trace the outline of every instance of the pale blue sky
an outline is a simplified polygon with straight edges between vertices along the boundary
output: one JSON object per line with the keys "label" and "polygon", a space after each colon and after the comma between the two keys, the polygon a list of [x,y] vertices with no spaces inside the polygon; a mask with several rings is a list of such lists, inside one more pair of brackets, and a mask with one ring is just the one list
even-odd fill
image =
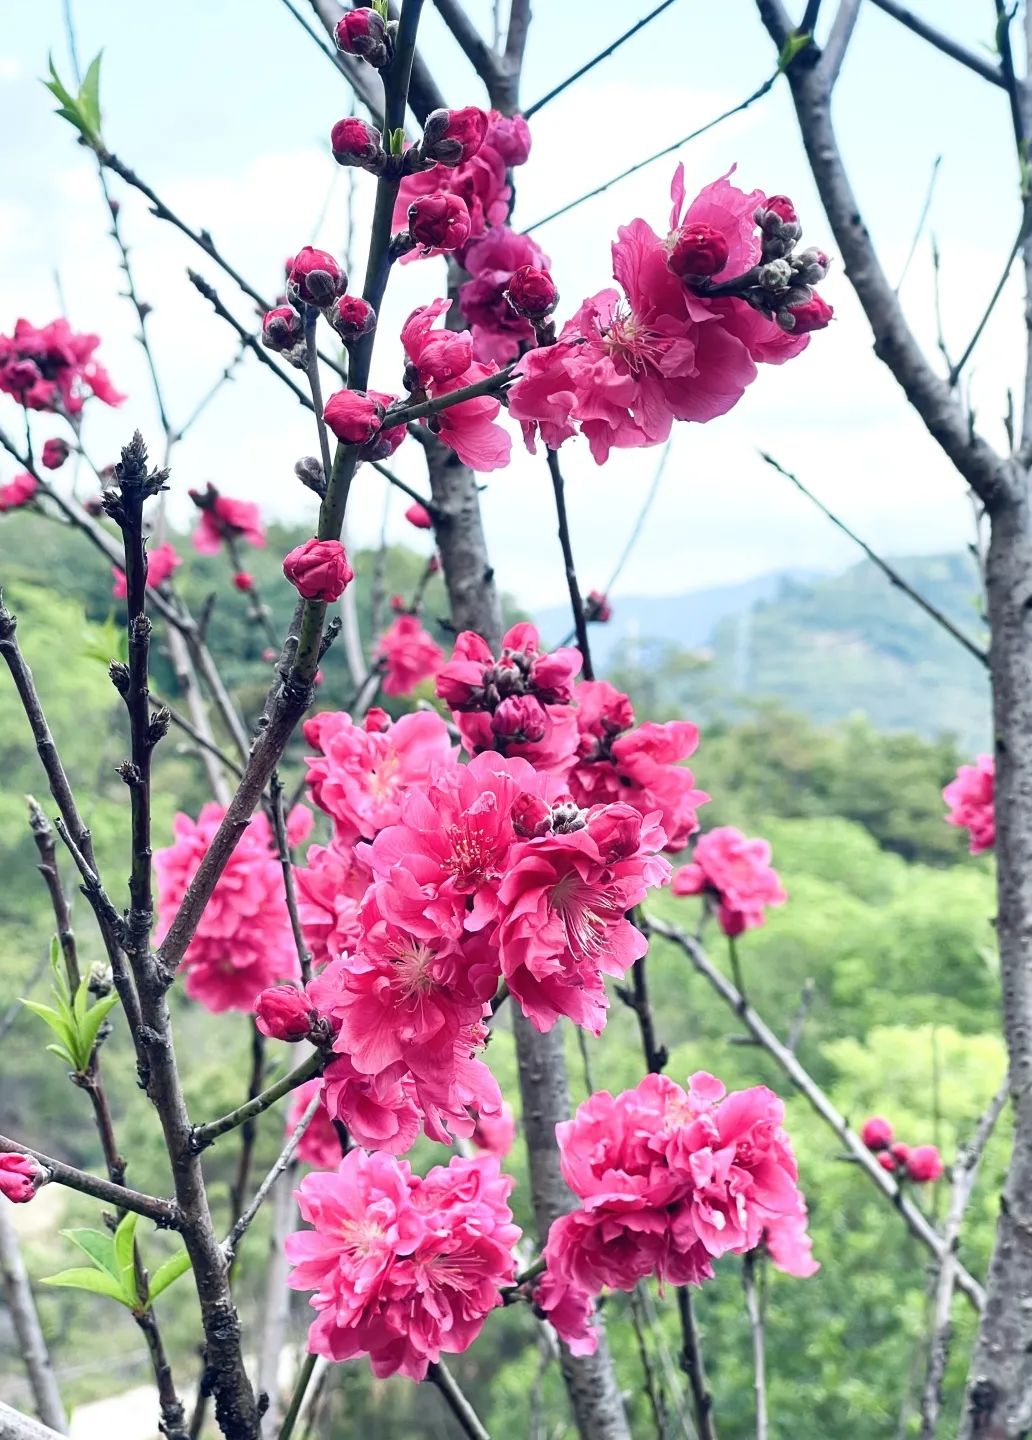
{"label": "pale blue sky", "polygon": [[[839,318],[793,365],[765,371],[732,415],[704,427],[680,426],[658,501],[622,585],[627,592],[670,593],[791,565],[838,567],[854,559],[846,542],[755,457],[756,446],[768,447],[878,546],[895,553],[960,547],[970,535],[970,511],[962,488],[871,353],[869,333],[840,270],[823,287]],[[313,240],[339,250],[344,240],[346,182],[325,151],[329,128],[353,107],[347,86],[278,0],[180,0],[172,6],[126,0],[76,0],[81,55],[105,48],[102,95],[108,144],[190,220],[205,226],[258,289],[276,290],[283,257]],[[954,351],[961,349],[998,275],[1018,222],[1017,191],[1005,96],[920,42],[866,4],[836,97],[837,123],[865,214],[891,275],[904,263],[935,156],[944,155],[930,222],[942,250],[946,328]],[[58,311],[53,275],[59,272],[72,324],[104,334],[103,357],[130,400],[120,412],[91,414],[86,439],[105,460],[134,425],[154,429],[154,411],[127,306],[115,298],[119,277],[89,156],[76,146],[38,81],[51,48],[62,72],[68,70],[60,0],[0,0],[4,39],[0,63],[0,330],[22,314],[40,324]],[[658,20],[535,119],[532,161],[519,173],[516,224],[526,223],[741,99],[773,69],[773,52],[751,0],[678,0]],[[250,361],[177,453],[173,507],[181,517],[186,487],[210,479],[286,518],[312,515],[314,500],[292,480],[292,460],[315,449],[310,423],[280,386]],[[232,339],[185,280],[187,263],[204,271],[245,322],[250,308],[215,268],[127,193],[123,213],[143,296],[155,304],[154,335],[174,419],[182,419],[234,351]],[[738,162],[742,184],[792,194],[811,242],[835,251],[805,164],[784,82],[761,103],[683,151],[691,191]],[[562,596],[544,462],[522,456],[485,491],[485,513],[501,582],[533,605]],[[609,244],[618,225],[639,214],[663,230],[674,156],[539,232],[563,295],[560,315],[609,282]],[[588,587],[605,579],[634,520],[656,453],[626,451],[602,471],[578,448],[565,458],[579,568]],[[529,103],[650,7],[608,0],[573,5],[538,0],[527,57],[524,100]],[[1020,385],[1021,303],[1015,287],[985,336],[972,371],[974,404],[995,438],[1008,384]],[[405,267],[387,299],[375,380],[397,389],[397,329],[409,308],[441,292],[440,261]],[[456,105],[482,99],[478,83],[428,2],[422,42],[446,95]],[[927,0],[914,6],[975,49],[991,41],[992,5],[962,0]],[[927,237],[902,292],[915,326],[934,344]],[[361,542],[379,532],[382,482],[366,471],[355,491],[353,530]],[[421,455],[414,445],[397,456],[399,469],[419,484]],[[359,234],[368,194],[363,178],[358,204]],[[476,3],[469,10],[485,21],[491,6]],[[392,532],[407,534],[397,506]]]}

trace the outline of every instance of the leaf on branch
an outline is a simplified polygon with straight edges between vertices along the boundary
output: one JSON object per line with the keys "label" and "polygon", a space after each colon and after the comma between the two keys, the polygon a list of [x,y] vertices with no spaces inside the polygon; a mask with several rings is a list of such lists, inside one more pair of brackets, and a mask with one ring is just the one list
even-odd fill
{"label": "leaf on branch", "polygon": [[85,977],[81,980],[73,999],[63,968],[60,946],[55,936],[51,946],[51,965],[53,973],[52,991],[55,1001],[55,1007],[25,999],[20,1002],[47,1025],[57,1036],[60,1043],[46,1048],[56,1054],[80,1076],[88,1070],[101,1025],[109,1013],[119,1003],[116,991],[100,998],[93,1006],[89,1006],[89,982]]}
{"label": "leaf on branch", "polygon": [[42,1283],[58,1287],[80,1289],[107,1296],[130,1308],[130,1303],[116,1280],[105,1271],[86,1267],[65,1270],[48,1277],[42,1277]]}
{"label": "leaf on branch", "polygon": [[118,1269],[118,1278],[123,1293],[129,1297],[132,1309],[137,1310],[142,1306],[137,1283],[135,1257],[135,1234],[140,1216],[134,1212],[129,1212],[124,1217],[116,1229],[113,1239],[113,1250]]}
{"label": "leaf on branch", "polygon": [[48,57],[50,79],[43,81],[44,85],[59,102],[56,113],[69,122],[79,133],[84,142],[96,150],[102,147],[99,89],[101,51],[91,62],[77,95],[72,95],[58,75],[52,57]]}
{"label": "leaf on branch", "polygon": [[118,1263],[115,1256],[114,1239],[110,1233],[86,1228],[63,1229],[59,1232],[64,1238],[68,1239],[86,1254],[94,1265],[103,1270],[117,1281],[119,1277]]}
{"label": "leaf on branch", "polygon": [[152,1303],[160,1294],[191,1268],[191,1262],[188,1254],[184,1249],[158,1267],[149,1282],[149,1299]]}
{"label": "leaf on branch", "polygon": [[808,32],[793,32],[787,38],[778,58],[778,73],[784,73],[796,57],[811,44],[813,36]]}

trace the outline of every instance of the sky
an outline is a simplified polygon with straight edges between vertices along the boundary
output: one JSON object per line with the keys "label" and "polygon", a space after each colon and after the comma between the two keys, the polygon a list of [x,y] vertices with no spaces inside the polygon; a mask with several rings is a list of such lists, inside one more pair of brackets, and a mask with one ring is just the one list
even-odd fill
{"label": "sky", "polygon": [[[792,364],[765,368],[732,413],[706,425],[679,425],[650,516],[619,583],[624,594],[669,595],[791,567],[841,570],[858,558],[855,549],[756,453],[768,449],[877,549],[895,555],[957,550],[972,540],[972,511],[965,489],[872,351],[870,331],[839,265],[821,286],[837,317]],[[104,49],[101,91],[106,144],[193,225],[205,228],[258,291],[278,291],[284,257],[313,242],[343,255],[348,227],[348,174],[331,161],[327,137],[334,121],[357,110],[346,83],[280,0],[181,0],[170,6],[132,0],[71,0],[83,60]],[[1021,217],[1006,97],[866,3],[835,96],[835,122],[862,210],[890,277],[902,274],[938,155],[942,158],[926,225],[900,295],[917,334],[936,358],[931,236],[940,247],[942,324],[952,353],[962,351],[1002,271]],[[116,412],[89,405],[84,442],[102,464],[138,425],[159,450],[156,413],[91,158],[60,119],[40,82],[49,55],[69,75],[62,0],[1,0],[0,135],[0,334],[22,315],[41,325],[64,309],[74,328],[101,334],[100,356],[130,400]],[[517,229],[741,101],[773,71],[776,56],[751,0],[680,0],[532,120],[533,155],[517,175]],[[783,80],[753,108],[538,231],[562,295],[558,319],[610,282],[610,245],[618,226],[639,215],[664,232],[674,165],[684,160],[689,195],[736,164],[741,185],[793,197],[809,243],[835,254]],[[191,519],[186,490],[210,480],[229,493],[259,500],[268,517],[314,524],[316,499],[293,478],[293,461],[316,450],[313,422],[283,387],[249,356],[176,451],[169,512],[177,523]],[[254,311],[219,269],[115,180],[140,295],[153,306],[152,338],[173,422],[182,422],[236,351],[234,338],[185,278],[188,264],[203,272],[245,324]],[[525,454],[514,426],[514,464],[486,479],[481,504],[500,584],[530,608],[561,602],[565,591],[545,461]],[[578,441],[563,448],[572,534],[583,589],[604,585],[637,517],[660,455],[655,449],[618,452],[600,469]],[[537,0],[521,97],[529,105],[649,9],[649,0],[595,0],[563,5]],[[1016,271],[969,366],[970,401],[986,434],[1001,444],[1008,389],[1022,386],[1023,309]],[[381,318],[373,385],[399,390],[401,322],[410,309],[444,292],[442,260],[396,267]],[[427,0],[420,44],[450,104],[483,103],[482,87]],[[914,0],[913,9],[983,53],[992,39],[992,6],[964,0]],[[349,521],[353,543],[376,544],[384,517],[385,483],[366,466],[354,486]],[[359,274],[372,181],[358,177],[353,224]],[[425,491],[421,449],[409,441],[395,457],[395,469]],[[405,501],[396,495],[387,512],[390,538],[428,546],[403,520]],[[0,424],[14,425],[13,403],[0,395]],[[486,31],[492,5],[467,6]],[[15,531],[10,521],[0,531],[0,556]],[[0,483],[13,468],[0,456]]]}

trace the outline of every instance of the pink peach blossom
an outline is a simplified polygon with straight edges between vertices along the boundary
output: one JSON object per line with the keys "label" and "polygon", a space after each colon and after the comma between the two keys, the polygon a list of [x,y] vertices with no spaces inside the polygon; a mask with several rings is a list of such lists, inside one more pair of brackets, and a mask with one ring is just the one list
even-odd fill
{"label": "pink peach blossom", "polygon": [[418,685],[434,676],[444,659],[444,653],[422,626],[417,616],[407,614],[399,616],[380,638],[375,654],[384,666],[382,689],[387,696],[409,695]]}
{"label": "pink peach blossom", "polygon": [[772,865],[770,845],[762,839],[748,839],[734,827],[716,827],[702,836],[696,842],[691,863],[680,868],[673,877],[672,888],[676,895],[706,894],[716,902],[718,922],[726,935],[735,936],[764,924],[766,907],[782,905],[788,898]]}
{"label": "pink peach blossom", "polygon": [[993,848],[995,841],[994,793],[995,781],[995,764],[992,755],[978,755],[975,765],[960,765],[955,779],[943,790],[943,798],[950,809],[946,817],[947,823],[968,830],[970,835],[969,849],[973,855]]}

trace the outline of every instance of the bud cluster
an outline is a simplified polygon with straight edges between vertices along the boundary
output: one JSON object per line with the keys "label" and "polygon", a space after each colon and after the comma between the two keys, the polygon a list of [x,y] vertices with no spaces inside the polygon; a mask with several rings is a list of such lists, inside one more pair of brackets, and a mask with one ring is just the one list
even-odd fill
{"label": "bud cluster", "polygon": [[376,313],[363,297],[347,295],[348,276],[330,253],[312,246],[306,246],[286,263],[288,304],[278,305],[264,314],[262,328],[262,342],[267,348],[282,354],[296,368],[305,368],[307,361],[307,327],[316,311],[322,311],[333,328],[346,344],[350,344],[375,329]]}
{"label": "bud cluster", "polygon": [[741,299],[770,317],[784,332],[801,335],[826,326],[832,317],[832,309],[813,289],[825,278],[829,265],[828,256],[818,249],[795,250],[803,232],[793,205],[788,196],[774,195],[754,211],[754,219],[760,230],[761,260],[742,276],[726,280],[714,280],[728,265],[730,250],[728,239],[716,225],[688,221],[670,236],[667,245],[669,269],[700,295],[715,298],[733,297]]}
{"label": "bud cluster", "polygon": [[944,1167],[938,1147],[929,1144],[912,1146],[894,1140],[894,1131],[889,1121],[879,1116],[871,1116],[861,1128],[861,1140],[874,1155],[882,1169],[916,1183],[927,1183],[937,1181],[943,1173]]}

